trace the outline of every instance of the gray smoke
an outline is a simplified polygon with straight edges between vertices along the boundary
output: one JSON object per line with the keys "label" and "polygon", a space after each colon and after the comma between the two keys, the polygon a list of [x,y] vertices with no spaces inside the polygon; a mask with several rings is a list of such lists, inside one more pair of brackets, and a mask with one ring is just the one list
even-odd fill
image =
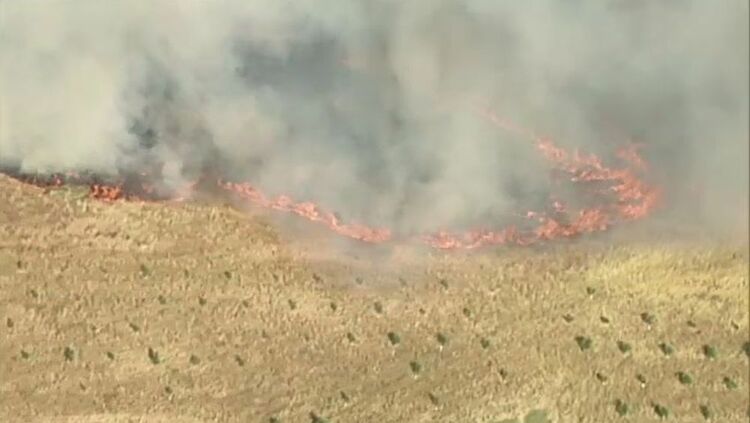
{"label": "gray smoke", "polygon": [[652,177],[666,189],[668,210],[683,221],[735,230],[748,214],[748,3],[744,1],[551,1],[517,2],[489,0],[244,0],[202,1],[136,0],[0,0],[0,164],[32,172],[83,170],[112,174],[138,170],[149,163],[164,164],[163,185],[174,188],[209,168],[237,179],[246,179],[273,194],[285,192],[301,200],[317,200],[349,219],[415,229],[497,223],[547,198],[551,190],[547,165],[523,139],[491,126],[474,112],[478,104],[489,104],[503,116],[555,138],[560,144],[605,154],[631,139],[645,144],[644,154],[655,167]]}

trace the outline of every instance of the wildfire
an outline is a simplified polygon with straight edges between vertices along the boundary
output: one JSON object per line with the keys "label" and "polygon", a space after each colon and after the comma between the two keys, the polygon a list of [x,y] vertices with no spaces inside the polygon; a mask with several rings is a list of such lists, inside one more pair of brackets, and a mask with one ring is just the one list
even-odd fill
{"label": "wildfire", "polygon": [[[603,201],[601,205],[573,210],[560,200],[551,200],[550,212],[527,211],[523,216],[536,222],[536,226],[522,230],[513,225],[499,230],[473,230],[456,233],[443,231],[417,236],[415,240],[437,249],[473,249],[485,246],[508,244],[525,246],[541,242],[604,231],[618,222],[645,218],[658,204],[662,193],[640,179],[639,174],[648,170],[647,164],[637,151],[637,146],[632,145],[618,151],[616,156],[628,166],[621,168],[606,167],[598,156],[575,151],[571,153],[556,144],[550,139],[537,136],[533,131],[522,128],[501,118],[488,109],[478,109],[478,114],[496,126],[532,141],[539,152],[572,183],[590,183],[597,188],[594,194]],[[395,239],[389,228],[377,228],[355,223],[345,223],[335,213],[325,210],[313,202],[298,202],[285,195],[270,197],[247,182],[231,182],[220,179],[208,181],[217,188],[255,206],[296,215],[324,226],[339,235],[370,243],[383,243]],[[57,187],[67,183],[89,185],[91,198],[107,201],[140,199],[145,200],[159,199],[153,186],[148,183],[149,175],[141,174],[127,183],[105,183],[74,173],[65,173],[45,177],[21,177],[26,181],[37,185]],[[185,201],[202,180],[175,191],[169,199],[173,201]]]}

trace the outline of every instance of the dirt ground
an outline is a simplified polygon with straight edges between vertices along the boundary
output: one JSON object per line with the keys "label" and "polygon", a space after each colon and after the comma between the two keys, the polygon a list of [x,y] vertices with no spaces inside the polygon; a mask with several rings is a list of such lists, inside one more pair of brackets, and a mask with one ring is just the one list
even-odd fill
{"label": "dirt ground", "polygon": [[616,246],[577,243],[540,249],[504,248],[473,254],[424,252],[414,248],[372,249],[339,244],[314,234],[298,238],[278,234],[269,218],[215,204],[108,204],[90,200],[80,189],[46,191],[0,176],[0,381],[0,421],[7,422],[645,422],[663,419],[684,422],[741,422],[749,419],[748,247],[629,243]]}

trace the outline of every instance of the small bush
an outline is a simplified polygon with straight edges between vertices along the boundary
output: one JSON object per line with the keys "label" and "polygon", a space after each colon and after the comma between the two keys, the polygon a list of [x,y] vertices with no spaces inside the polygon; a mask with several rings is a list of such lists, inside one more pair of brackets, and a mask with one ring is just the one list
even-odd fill
{"label": "small bush", "polygon": [[155,365],[159,364],[161,360],[160,359],[158,352],[153,349],[149,347],[147,352],[149,360]]}
{"label": "small bush", "polygon": [[689,374],[682,371],[678,371],[676,375],[678,379],[679,382],[684,385],[689,385],[693,383],[693,379],[692,378]]}
{"label": "small bush", "polygon": [[615,401],[615,410],[618,415],[622,417],[627,415],[629,411],[629,407],[628,404],[623,401],[619,399],[618,399],[616,400]]}
{"label": "small bush", "polygon": [[718,355],[718,352],[716,348],[710,345],[704,345],[702,348],[703,353],[707,359],[716,359]]}
{"label": "small bush", "polygon": [[674,348],[670,345],[666,343],[659,343],[659,348],[665,356],[669,356],[673,354],[674,352]]}
{"label": "small bush", "polygon": [[400,343],[401,341],[400,336],[394,332],[388,332],[387,337],[390,343],[394,346]]}
{"label": "small bush", "polygon": [[619,350],[621,353],[625,354],[631,351],[632,349],[631,345],[629,343],[622,341],[617,341],[617,346]]}
{"label": "small bush", "polygon": [[737,389],[738,385],[737,384],[732,378],[728,377],[724,377],[723,379],[723,383],[727,389],[732,390],[733,390]]}
{"label": "small bush", "polygon": [[71,347],[67,346],[64,349],[63,354],[66,361],[73,361],[75,357],[75,352]]}
{"label": "small bush", "polygon": [[638,380],[642,387],[646,387],[645,386],[647,382],[646,377],[641,374],[636,374],[636,379]]}
{"label": "small bush", "polygon": [[434,394],[430,392],[429,394],[428,392],[428,398],[430,401],[434,406],[438,406],[440,405],[440,401],[438,397]]}
{"label": "small bush", "polygon": [[416,361],[411,361],[409,364],[411,370],[414,375],[419,375],[417,374],[421,373],[422,367],[420,363]]}
{"label": "small bush", "polygon": [[311,423],[328,423],[329,421],[313,412],[311,412],[310,415]]}
{"label": "small bush", "polygon": [[448,345],[447,344],[448,342],[448,338],[442,333],[437,333],[436,338],[437,342],[442,346]]}
{"label": "small bush", "polygon": [[653,409],[656,415],[660,418],[664,419],[669,417],[670,413],[669,409],[662,405],[657,403],[653,403]]}
{"label": "small bush", "polygon": [[585,351],[591,348],[593,343],[591,339],[587,337],[583,336],[577,336],[574,338],[581,351]]}
{"label": "small bush", "polygon": [[345,403],[349,403],[350,402],[350,398],[347,394],[346,392],[342,391],[340,393],[340,397]]}

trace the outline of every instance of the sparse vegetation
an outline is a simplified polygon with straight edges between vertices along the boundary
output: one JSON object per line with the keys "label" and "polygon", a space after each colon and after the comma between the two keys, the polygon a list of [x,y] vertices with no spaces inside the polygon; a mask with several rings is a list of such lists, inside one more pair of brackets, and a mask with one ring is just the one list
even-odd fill
{"label": "sparse vegetation", "polygon": [[684,385],[689,385],[693,383],[693,379],[692,378],[689,374],[682,371],[678,371],[676,375],[679,382]]}
{"label": "sparse vegetation", "polygon": [[620,399],[616,399],[615,402],[615,411],[618,415],[622,417],[626,416],[629,412],[629,407],[627,403],[626,403]]}
{"label": "sparse vegetation", "polygon": [[718,355],[718,352],[716,348],[710,345],[704,345],[702,348],[703,353],[707,359],[716,359]]}
{"label": "sparse vegetation", "polygon": [[648,325],[653,325],[655,322],[655,316],[647,312],[643,312],[640,316],[642,321]]}
{"label": "sparse vegetation", "polygon": [[155,365],[160,364],[161,360],[157,351],[156,351],[150,347],[149,347],[147,351],[147,354],[149,359],[151,363]]}
{"label": "sparse vegetation", "polygon": [[537,409],[535,410],[530,410],[524,418],[524,423],[551,423],[548,417],[547,410]]}
{"label": "sparse vegetation", "polygon": [[[23,421],[48,420],[44,407],[70,415],[121,412],[138,420],[147,409],[182,420],[235,418],[244,421],[311,421],[310,410],[336,422],[398,421],[501,421],[506,417],[524,423],[529,399],[555,407],[553,421],[584,419],[602,423],[657,420],[659,404],[667,421],[735,421],[744,416],[745,377],[750,351],[743,314],[748,300],[738,294],[747,286],[746,262],[712,264],[712,273],[700,254],[678,256],[671,249],[614,248],[601,254],[580,253],[574,243],[551,253],[511,247],[479,254],[437,254],[423,269],[421,257],[408,252],[397,259],[413,267],[402,269],[372,260],[315,251],[310,260],[284,245],[264,244],[250,217],[238,224],[221,213],[207,229],[182,216],[186,229],[153,227],[153,215],[163,207],[148,204],[119,212],[119,205],[105,206],[111,222],[95,222],[91,212],[80,222],[50,205],[49,219],[60,219],[60,230],[37,234],[0,224],[6,249],[0,248],[0,273],[5,299],[0,299],[0,325],[5,322],[3,382],[24,395],[23,407],[11,398],[6,408]],[[561,408],[557,382],[562,379],[575,396],[575,411]],[[15,250],[24,255],[24,273],[15,273]],[[91,237],[82,228],[88,227],[120,234]],[[674,350],[673,359],[665,360],[660,342]],[[396,277],[408,274],[409,286],[398,287]],[[149,266],[150,278],[142,279],[138,265]],[[722,316],[704,312],[714,305],[721,306]],[[23,249],[11,240],[24,231]],[[704,344],[719,350],[712,362]],[[37,417],[24,415],[26,408],[39,410]],[[48,214],[28,218],[43,223]],[[202,206],[185,205],[198,215]],[[129,250],[136,242],[144,245],[135,252]],[[51,389],[36,395],[39,386]],[[134,241],[123,241],[126,231]],[[671,297],[661,297],[666,286]],[[646,310],[652,319],[639,317]]]}
{"label": "sparse vegetation", "polygon": [[242,367],[246,364],[245,363],[244,359],[239,356],[240,355],[236,355],[235,354],[234,359],[238,366]]}
{"label": "sparse vegetation", "polygon": [[311,412],[310,415],[311,423],[329,423],[329,421],[313,412]]}
{"label": "sparse vegetation", "polygon": [[430,401],[434,406],[438,406],[440,405],[440,401],[439,399],[434,393],[430,392],[429,394],[428,392],[428,398]]}
{"label": "sparse vegetation", "polygon": [[399,335],[394,332],[388,332],[387,337],[390,343],[394,346],[398,345],[401,341],[401,339]]}
{"label": "sparse vegetation", "polygon": [[647,383],[647,381],[644,375],[640,374],[636,374],[636,379],[640,384],[644,388]]}
{"label": "sparse vegetation", "polygon": [[581,351],[585,351],[591,348],[593,344],[593,342],[590,338],[583,336],[577,336],[574,338],[576,343]]}
{"label": "sparse vegetation", "polygon": [[674,348],[669,344],[664,342],[659,344],[659,348],[662,353],[666,356],[671,356],[674,352]]}
{"label": "sparse vegetation", "polygon": [[730,377],[727,376],[722,379],[723,383],[727,389],[732,390],[738,389],[738,385],[736,381]]}
{"label": "sparse vegetation", "polygon": [[699,409],[700,413],[704,419],[708,420],[713,418],[713,413],[709,406],[706,404],[700,404]]}
{"label": "sparse vegetation", "polygon": [[448,340],[447,336],[442,333],[437,333],[436,338],[437,342],[442,346],[446,346],[448,342]]}
{"label": "sparse vegetation", "polygon": [[670,413],[669,409],[662,405],[657,403],[653,403],[653,409],[656,415],[660,418],[665,419],[669,417]]}
{"label": "sparse vegetation", "polygon": [[67,346],[64,349],[63,354],[66,361],[73,361],[75,357],[75,352],[71,347]]}

